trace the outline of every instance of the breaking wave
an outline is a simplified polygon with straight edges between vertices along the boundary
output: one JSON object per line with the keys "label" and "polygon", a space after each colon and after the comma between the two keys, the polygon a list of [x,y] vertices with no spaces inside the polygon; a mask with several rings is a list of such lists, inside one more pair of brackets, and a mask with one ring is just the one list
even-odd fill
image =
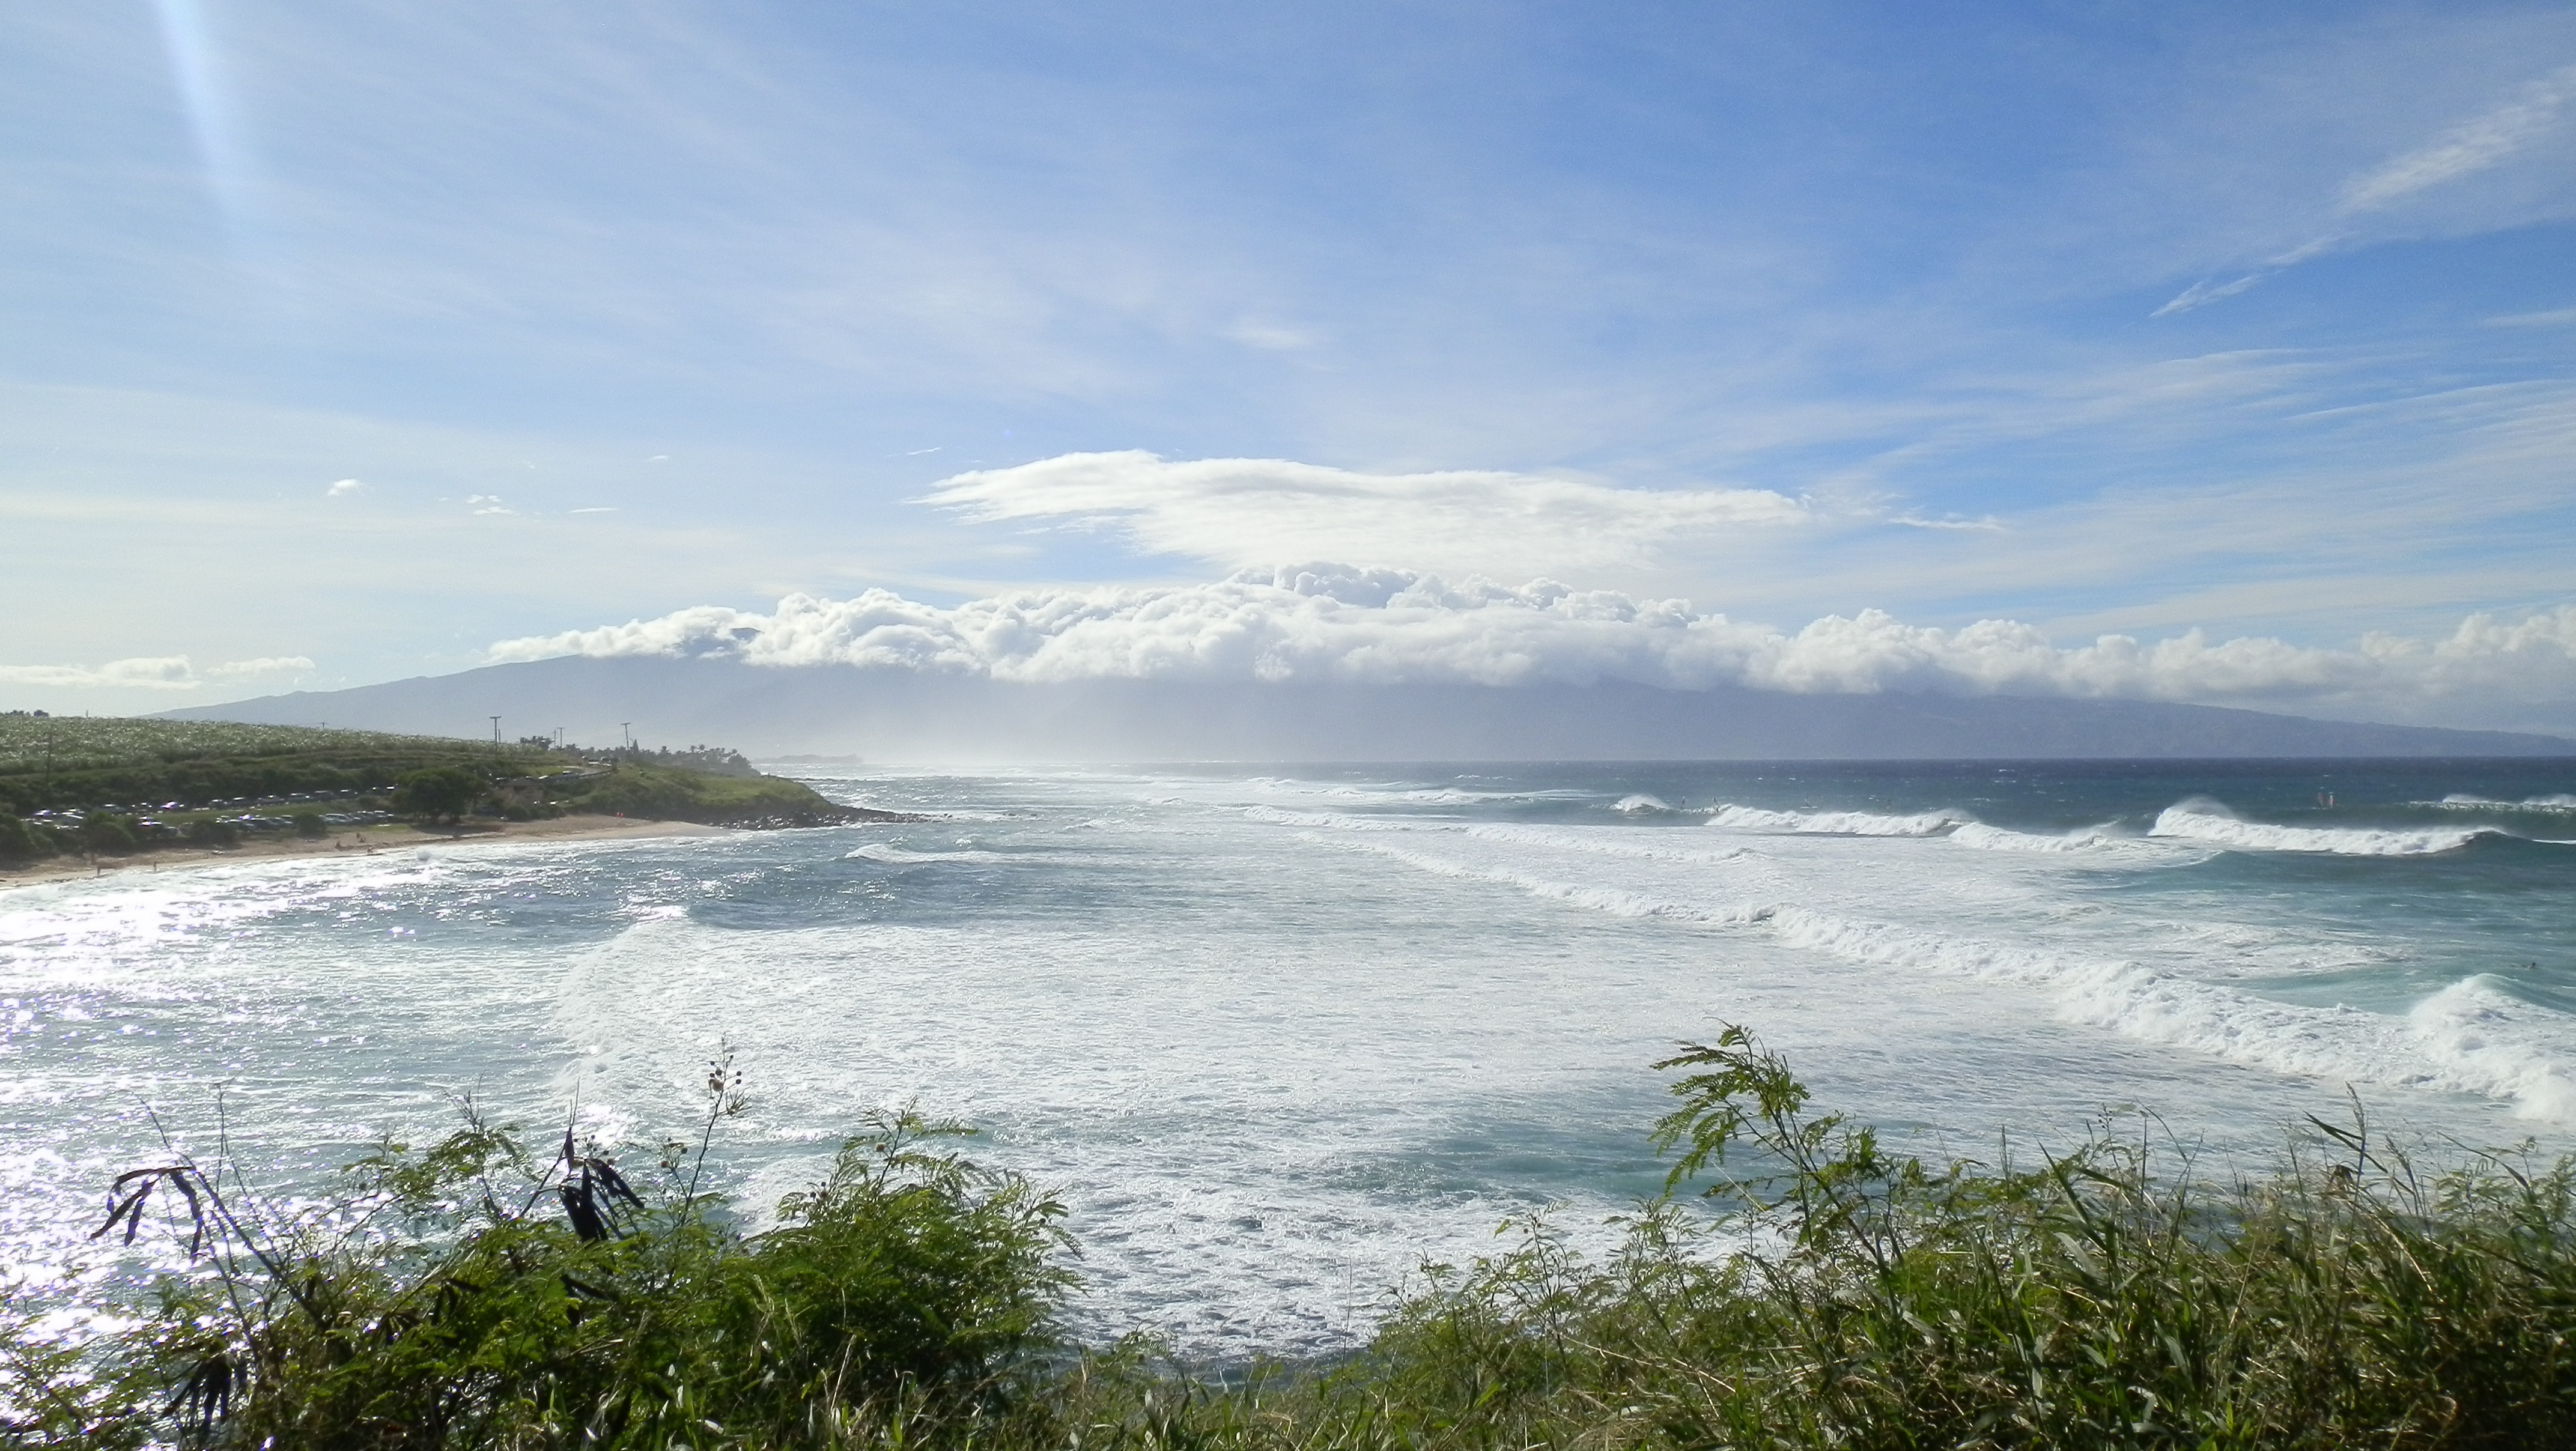
{"label": "breaking wave", "polygon": [[1273,807],[1256,805],[1243,809],[1245,819],[1266,824],[1304,828],[1349,831],[1403,831],[1444,829],[1439,823],[1365,817],[1331,812],[1292,811]]}
{"label": "breaking wave", "polygon": [[1564,798],[1577,794],[1566,790],[1520,791],[1481,791],[1452,787],[1411,787],[1398,784],[1376,785],[1328,785],[1277,777],[1254,777],[1244,784],[1267,793],[1360,802],[1466,806],[1497,802],[1514,802]]}
{"label": "breaking wave", "polygon": [[2576,1083],[2564,1066],[2571,1060],[2564,1016],[2534,1008],[2514,995],[2503,978],[2480,972],[2428,996],[2408,1013],[2408,1024],[2436,1059],[2459,1076],[2494,1086],[2490,1091],[2516,1099],[2528,1116],[2576,1122]]}
{"label": "breaking wave", "polygon": [[1635,793],[1624,797],[1616,803],[1613,809],[1623,814],[1644,815],[1673,813],[1676,809],[1656,796],[1645,793]]}
{"label": "breaking wave", "polygon": [[2217,802],[2196,798],[2165,809],[2150,828],[2149,836],[2212,844],[2232,850],[2366,856],[2424,856],[2460,850],[2479,837],[2502,834],[2479,828],[2351,828],[2295,827],[2245,821]]}
{"label": "breaking wave", "polygon": [[919,852],[879,843],[866,845],[847,853],[844,859],[856,859],[891,865],[906,865],[940,863],[997,863],[1029,861],[1030,854],[1012,854],[979,849],[964,849],[942,852]]}
{"label": "breaking wave", "polygon": [[1775,908],[1757,903],[1711,904],[1676,901],[1629,890],[1568,882],[1508,868],[1472,865],[1373,841],[1356,845],[1436,875],[1515,887],[1535,897],[1563,902],[1613,916],[1628,918],[1662,918],[1733,928],[1768,920]]}
{"label": "breaking wave", "polygon": [[2165,863],[2207,859],[2207,852],[2177,843],[2150,841],[2101,826],[2088,827],[2062,834],[2020,832],[1971,821],[1959,825],[1947,838],[1956,845],[1979,850],[2015,852],[2094,859]]}
{"label": "breaking wave", "polygon": [[1633,859],[1703,864],[1717,864],[1743,860],[1757,855],[1749,848],[1698,849],[1678,848],[1632,838],[1674,836],[1668,832],[1581,832],[1539,827],[1497,824],[1469,826],[1464,834],[1477,839],[1524,844],[1559,850]]}
{"label": "breaking wave", "polygon": [[[1857,964],[2012,985],[2045,993],[2059,1019],[2248,1066],[2326,1080],[2469,1093],[2507,1104],[2521,1117],[2576,1124],[2576,1080],[2562,1065],[2576,1060],[2576,1046],[2561,1016],[2521,1004],[2499,983],[2480,976],[2436,993],[2402,1014],[2286,1002],[2132,960],[2044,946],[2005,945],[1774,900],[1696,901],[1577,881],[1506,865],[1466,862],[1383,842],[1343,843],[1436,875],[1512,887],[1534,897],[1620,918],[1669,920],[1729,929],[1767,929],[1780,944]],[[1482,839],[1565,847],[1567,834],[1523,827],[1479,826],[1467,834]]]}
{"label": "breaking wave", "polygon": [[1946,809],[1901,816],[1851,811],[1829,812],[1782,811],[1727,804],[1711,811],[1708,826],[1755,832],[1891,837],[1914,837],[1938,835],[1975,820],[1964,813]]}
{"label": "breaking wave", "polygon": [[2576,1123],[2576,1083],[2562,1067],[2569,1044],[2555,1041],[2531,1013],[2481,975],[2435,994],[2401,1017],[2343,1007],[2321,1008],[2281,1002],[2123,961],[2093,960],[1961,940],[1783,906],[1768,919],[1780,940],[1856,962],[2038,986],[2055,990],[2062,1016],[2137,1039],[2182,1047],[2274,1071],[2348,1081],[2470,1093],[2509,1102],[2520,1116]]}
{"label": "breaking wave", "polygon": [[2435,802],[2423,802],[2415,804],[2441,810],[2531,812],[2553,814],[2576,813],[2576,795],[2559,793],[2531,796],[2518,801],[2509,801],[2454,792]]}

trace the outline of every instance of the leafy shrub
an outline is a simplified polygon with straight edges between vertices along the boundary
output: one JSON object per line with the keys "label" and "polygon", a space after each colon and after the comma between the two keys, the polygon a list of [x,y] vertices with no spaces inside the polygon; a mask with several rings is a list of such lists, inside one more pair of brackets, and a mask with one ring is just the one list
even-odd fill
{"label": "leafy shrub", "polygon": [[52,833],[36,829],[14,814],[0,811],[0,862],[16,863],[43,859],[55,854]]}
{"label": "leafy shrub", "polygon": [[1129,1360],[1069,1380],[1063,1414],[1093,1444],[1301,1447],[1839,1447],[2503,1448],[2576,1445],[2576,1171],[2488,1156],[2430,1175],[2366,1130],[2311,1120],[2317,1138],[2272,1177],[2211,1184],[2179,1149],[2107,1134],[2027,1168],[1893,1156],[1868,1129],[1806,1111],[1807,1091],[1746,1032],[1733,1030],[1662,1065],[1689,1070],[1658,1140],[1680,1150],[1671,1187],[1715,1169],[1718,1217],[1700,1218],[1669,1196],[1640,1208],[1617,1255],[1588,1263],[1541,1221],[1524,1222],[1518,1248],[1449,1273],[1397,1308],[1364,1352],[1341,1366],[1272,1368],[1229,1388],[1192,1387]]}
{"label": "leafy shrub", "polygon": [[240,829],[232,823],[209,817],[201,817],[188,823],[183,832],[185,840],[192,844],[210,847],[226,847],[237,845],[241,838]]}
{"label": "leafy shrub", "polygon": [[88,815],[77,828],[77,836],[83,849],[94,854],[128,854],[138,849],[139,844],[133,819],[101,812]]}
{"label": "leafy shrub", "polygon": [[311,811],[292,812],[291,819],[296,835],[301,839],[312,840],[324,838],[331,833],[322,813]]}
{"label": "leafy shrub", "polygon": [[[165,1278],[141,1321],[84,1369],[21,1339],[5,1404],[19,1416],[8,1434],[119,1448],[169,1436],[250,1446],[357,1447],[846,1445],[883,1436],[962,1444],[1014,1414],[1066,1286],[1057,1206],[1014,1177],[983,1172],[936,1145],[961,1129],[890,1115],[844,1147],[823,1184],[782,1204],[777,1228],[755,1235],[732,1229],[682,1145],[665,1152],[662,1189],[648,1198],[610,1160],[567,1135],[551,1162],[536,1162],[512,1132],[477,1122],[420,1153],[394,1143],[352,1168],[348,1194],[326,1211],[283,1222],[250,1214],[240,1186],[183,1160],[120,1179],[103,1232],[134,1233],[153,1194],[176,1206],[209,1272]],[[740,1105],[719,1064],[715,1117]]]}
{"label": "leafy shrub", "polygon": [[[129,1175],[109,1227],[140,1222],[135,1186],[181,1194],[221,1273],[171,1283],[103,1358],[12,1336],[0,1411],[21,1443],[133,1446],[174,1433],[280,1447],[875,1446],[1210,1448],[1838,1447],[2502,1448],[2576,1445],[2576,1169],[2483,1155],[2431,1174],[2354,1122],[2325,1123],[2271,1176],[2214,1182],[2146,1124],[2022,1166],[1902,1157],[1839,1116],[1810,1114],[1806,1089],[1745,1031],[1732,1030],[1661,1065],[1686,1071],[1656,1138],[1677,1154],[1666,1193],[1630,1215],[1617,1252],[1588,1261],[1541,1217],[1522,1221],[1514,1248],[1455,1270],[1435,1265],[1354,1356],[1193,1377],[1140,1341],[1066,1355],[1049,1328],[1066,1281],[1052,1203],[935,1147],[945,1129],[897,1116],[846,1146],[825,1183],[784,1203],[777,1229],[736,1233],[675,1151],[655,1197],[570,1140],[539,1166],[509,1133],[476,1124],[418,1155],[394,1145],[364,1164],[334,1213],[272,1229],[238,1220],[217,1185],[182,1164]],[[708,1131],[739,1100],[719,1064]],[[1674,1194],[1706,1179],[1711,1215]]]}

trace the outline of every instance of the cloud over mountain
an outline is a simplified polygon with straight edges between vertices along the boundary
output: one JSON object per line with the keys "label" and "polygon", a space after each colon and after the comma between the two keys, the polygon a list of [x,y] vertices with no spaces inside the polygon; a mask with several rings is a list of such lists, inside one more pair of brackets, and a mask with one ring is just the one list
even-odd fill
{"label": "cloud over mountain", "polygon": [[496,663],[564,656],[723,656],[762,666],[872,665],[1037,683],[1109,678],[1531,685],[1620,681],[1686,690],[1733,686],[1806,694],[1904,692],[2059,696],[2240,704],[2321,703],[2415,719],[2452,697],[2540,704],[2576,701],[2576,606],[2510,620],[2476,614],[2438,641],[2370,635],[2348,649],[2318,649],[2255,636],[2213,642],[2198,630],[2154,642],[2110,634],[2068,649],[2027,623],[1987,619],[1955,630],[1910,625],[1877,610],[1824,617],[1791,632],[1694,611],[1686,601],[1573,589],[1543,580],[1515,587],[1474,580],[1452,586],[1436,574],[1319,564],[1184,586],[1033,589],[940,608],[877,589],[843,601],[794,594],[767,614],[708,605],[614,626],[499,642],[489,652]]}
{"label": "cloud over mountain", "polygon": [[1286,460],[1229,458],[1169,461],[1142,450],[1066,454],[1019,466],[958,474],[934,484],[927,500],[977,522],[1053,520],[1067,527],[1117,530],[1145,553],[1208,560],[1227,568],[1255,567],[1286,557],[1384,562],[1389,554],[1433,571],[1519,576],[1624,569],[1818,519],[1810,505],[1772,491],[1746,488],[1671,490],[1621,488],[1581,480],[1490,471],[1372,474]]}
{"label": "cloud over mountain", "polygon": [[186,655],[116,659],[94,667],[83,665],[0,665],[0,683],[58,687],[187,691],[199,688],[210,678],[236,678],[307,672],[315,668],[313,660],[303,657],[267,657],[217,664],[200,673]]}

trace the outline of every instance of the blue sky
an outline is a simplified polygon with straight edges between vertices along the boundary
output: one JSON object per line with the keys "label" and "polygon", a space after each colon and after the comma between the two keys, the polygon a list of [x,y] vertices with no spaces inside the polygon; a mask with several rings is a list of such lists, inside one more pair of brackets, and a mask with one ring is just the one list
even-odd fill
{"label": "blue sky", "polygon": [[[2010,618],[2071,649],[2109,632],[2351,650],[2370,632],[2431,643],[2481,611],[2507,627],[2576,606],[2576,11],[2564,5],[1297,4],[290,4],[163,0],[17,8],[0,20],[0,519],[0,704],[127,711],[473,667],[498,641],[878,587],[936,607],[1061,586],[1186,586],[1312,560],[1665,598],[1786,631],[1871,609],[1924,630]],[[2539,692],[2501,715],[2456,700],[2428,717],[2576,728],[2575,634],[2540,639]],[[1280,462],[1247,510],[1242,474],[1135,464],[1067,503],[1062,455]]]}

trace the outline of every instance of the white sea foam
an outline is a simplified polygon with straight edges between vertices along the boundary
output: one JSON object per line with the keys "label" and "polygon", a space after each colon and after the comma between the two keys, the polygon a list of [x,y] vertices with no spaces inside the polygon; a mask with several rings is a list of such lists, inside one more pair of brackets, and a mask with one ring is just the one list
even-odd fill
{"label": "white sea foam", "polygon": [[1958,826],[1947,839],[1958,846],[1979,850],[2080,857],[2091,861],[2163,865],[2206,859],[2209,852],[2176,843],[2151,841],[2119,833],[2099,825],[2061,834],[2018,832],[1970,820]]}
{"label": "white sea foam", "polygon": [[2526,1010],[2475,979],[2432,996],[2404,1017],[2343,1007],[2323,1008],[2283,1002],[2128,962],[2064,956],[2049,951],[1970,941],[1785,906],[1769,915],[1773,931],[1785,942],[1861,962],[2053,989],[2061,1016],[2139,1039],[2182,1047],[2269,1070],[2349,1082],[2472,1093],[2508,1102],[2519,1116],[2576,1124],[2576,1085],[2563,1066],[2576,1045],[2562,1029],[2544,1043],[2541,1013]]}
{"label": "white sea foam", "polygon": [[1670,813],[1676,809],[1658,797],[1647,793],[1634,793],[1624,797],[1614,805],[1614,809],[1624,814],[1639,815]]}
{"label": "white sea foam", "polygon": [[2568,1066],[2576,1061],[2576,1038],[2565,1015],[2534,1006],[2513,995],[2506,980],[2493,974],[2475,974],[2427,997],[2410,1011],[2407,1020],[2429,1055],[2463,1080],[2494,1086],[2491,1090],[2514,1099],[2528,1116],[2576,1123],[2576,1080]]}
{"label": "white sea foam", "polygon": [[915,851],[887,844],[871,843],[847,853],[845,859],[865,860],[890,865],[905,865],[947,863],[1000,863],[1062,860],[1052,856],[1043,858],[1031,853],[1004,853],[981,849],[962,849],[947,851]]}
{"label": "white sea foam", "polygon": [[1403,831],[1444,829],[1445,823],[1397,818],[1362,816],[1333,812],[1294,811],[1265,806],[1254,806],[1243,809],[1245,819],[1270,825],[1346,831]]}
{"label": "white sea foam", "polygon": [[1720,864],[1747,860],[1758,855],[1748,847],[1711,849],[1669,845],[1664,839],[1678,834],[1669,832],[1637,832],[1626,828],[1578,830],[1503,824],[1482,824],[1465,827],[1464,835],[1481,840],[1517,843],[1558,850],[1632,859],[1704,864]]}
{"label": "white sea foam", "polygon": [[[2199,974],[2048,941],[1992,941],[1923,925],[1878,920],[1802,902],[1746,896],[1731,900],[1633,889],[1510,861],[1461,860],[1440,851],[1371,842],[1346,843],[1438,875],[1513,887],[1534,897],[1616,917],[1661,919],[1728,928],[1762,927],[1785,946],[1859,964],[2009,985],[2042,993],[2057,1017],[2147,1043],[2184,1048],[2248,1066],[2335,1082],[2470,1093],[2507,1103],[2520,1116],[2576,1124],[2576,1092],[2565,1091],[2557,1063],[2576,1061],[2576,1024],[2561,1045],[2535,1041],[2552,1014],[2525,1011],[2525,1038],[2500,1041],[2489,1020],[2504,1010],[2481,1000],[2483,1017],[2461,1028],[2458,1007],[2420,1009],[2410,1016],[2340,1006],[2322,1007],[2275,1000]],[[2263,956],[2266,973],[2299,969],[2295,956],[2318,946],[2235,924],[2206,924],[2207,950]],[[1575,851],[1594,849],[1577,833],[1519,826],[1470,826],[1465,840]],[[2186,851],[2165,843],[2124,843],[2148,851]],[[1799,883],[1794,879],[1743,883],[1754,890]],[[2353,954],[2342,953],[2324,967],[2351,967]]]}
{"label": "white sea foam", "polygon": [[1809,812],[1783,811],[1728,804],[1713,809],[1707,824],[1714,827],[1755,832],[1890,837],[1915,837],[1942,834],[1974,819],[1963,813],[1946,809],[1907,815],[1890,815],[1851,811]]}
{"label": "white sea foam", "polygon": [[1774,909],[1759,903],[1713,904],[1664,899],[1625,889],[1565,881],[1506,867],[1474,865],[1403,848],[1372,842],[1359,846],[1440,876],[1512,886],[1536,897],[1563,902],[1616,917],[1669,919],[1718,926],[1742,926],[1766,920]]}
{"label": "white sea foam", "polygon": [[2509,811],[2552,813],[2576,812],[2576,795],[2560,794],[2535,795],[2518,801],[2510,801],[2461,793],[2453,793],[2436,802],[2416,803],[2449,810]]}
{"label": "white sea foam", "polygon": [[1490,803],[1572,798],[1580,793],[1563,790],[1531,791],[1481,791],[1452,787],[1415,787],[1396,783],[1365,785],[1319,783],[1274,777],[1255,777],[1243,784],[1267,793],[1369,803],[1395,803],[1462,806]]}
{"label": "white sea foam", "polygon": [[2240,851],[2301,853],[2383,857],[2432,855],[2461,849],[2480,836],[2496,834],[2480,829],[2428,828],[2348,828],[2296,827],[2245,821],[2214,802],[2192,800],[2165,809],[2150,829],[2149,836],[2206,843]]}

